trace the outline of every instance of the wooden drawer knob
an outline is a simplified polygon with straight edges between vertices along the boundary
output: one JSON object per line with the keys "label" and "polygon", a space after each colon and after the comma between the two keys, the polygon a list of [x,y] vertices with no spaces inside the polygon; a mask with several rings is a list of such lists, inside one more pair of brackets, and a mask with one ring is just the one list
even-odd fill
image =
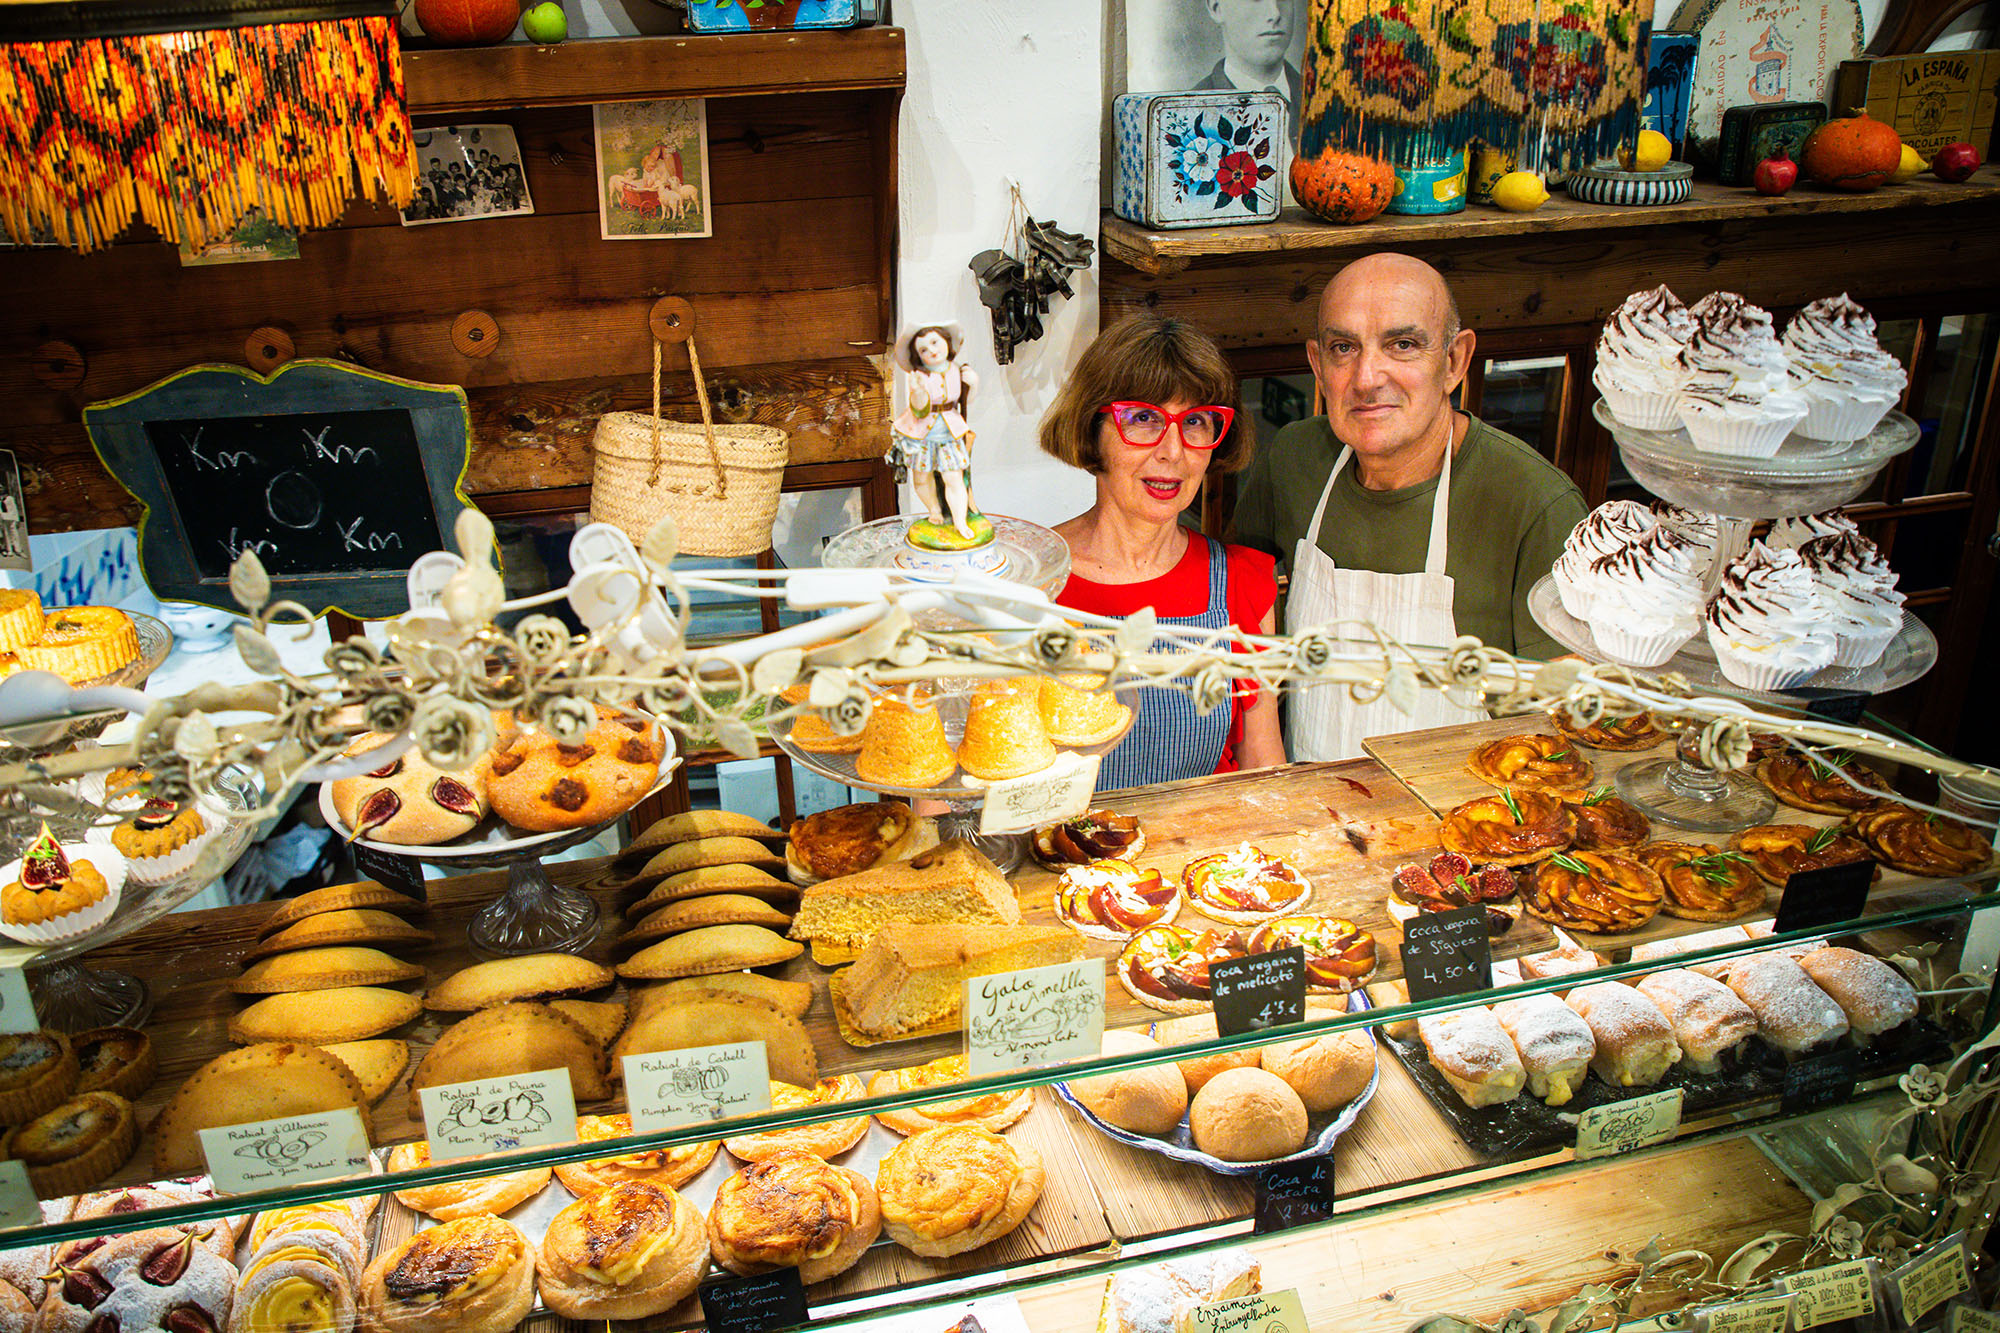
{"label": "wooden drawer knob", "polygon": [[64,340],[50,340],[38,346],[31,359],[32,372],[37,380],[51,390],[62,392],[78,388],[87,374],[87,363],[78,346]]}
{"label": "wooden drawer knob", "polygon": [[649,323],[653,336],[662,343],[671,344],[685,342],[695,331],[695,312],[691,304],[681,297],[661,297],[652,307],[649,316]]}
{"label": "wooden drawer knob", "polygon": [[246,340],[244,351],[246,363],[259,372],[268,375],[295,357],[296,352],[293,337],[285,330],[275,326],[261,326],[253,331]]}
{"label": "wooden drawer knob", "polygon": [[454,347],[462,354],[469,357],[482,358],[489,356],[497,349],[500,333],[494,319],[483,310],[469,310],[460,314],[452,323],[451,336]]}

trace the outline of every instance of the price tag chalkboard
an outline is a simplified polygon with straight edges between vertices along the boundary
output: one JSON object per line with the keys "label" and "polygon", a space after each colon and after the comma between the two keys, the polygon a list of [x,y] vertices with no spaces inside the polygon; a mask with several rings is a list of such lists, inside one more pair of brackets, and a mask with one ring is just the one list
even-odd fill
{"label": "price tag chalkboard", "polygon": [[1783,1075],[1782,1109],[1787,1115],[1841,1105],[1851,1100],[1858,1077],[1859,1052],[1853,1048],[1839,1048],[1787,1065]]}
{"label": "price tag chalkboard", "polygon": [[1306,981],[1303,947],[1293,946],[1211,965],[1209,972],[1218,1031],[1222,1037],[1303,1022]]}
{"label": "price tag chalkboard", "polygon": [[233,365],[196,365],[123,399],[91,404],[84,411],[85,425],[108,470],[145,505],[140,561],[154,595],[236,609],[227,591],[228,568],[242,550],[254,550],[273,580],[275,596],[302,602],[317,614],[334,607],[363,618],[406,610],[405,570],[419,555],[444,547],[459,512],[471,503],[460,489],[471,430],[463,389],[402,380],[344,362],[307,358],[286,363],[267,379]]}
{"label": "price tag chalkboard", "polygon": [[1860,720],[1873,696],[1866,692],[1835,689],[1806,689],[1791,692],[1806,699],[1805,710],[1808,715],[1844,723],[1852,723]]}
{"label": "price tag chalkboard", "polygon": [[788,1267],[768,1274],[712,1280],[699,1286],[698,1292],[705,1322],[711,1333],[757,1333],[806,1323],[809,1317],[805,1294],[797,1267]]}
{"label": "price tag chalkboard", "polygon": [[412,857],[383,851],[355,843],[350,848],[357,872],[389,888],[424,902],[426,896],[421,863]]}
{"label": "price tag chalkboard", "polygon": [[1404,923],[1401,954],[1410,1000],[1416,1002],[1475,992],[1491,987],[1492,956],[1487,913],[1483,906],[1476,906],[1437,913],[1421,913]]}
{"label": "price tag chalkboard", "polygon": [[1863,913],[1876,867],[1872,859],[1796,872],[1789,877],[1782,891],[1774,926],[1777,933],[1805,930],[1856,920]]}
{"label": "price tag chalkboard", "polygon": [[1336,1197],[1334,1164],[1331,1156],[1322,1155],[1295,1162],[1266,1167],[1256,1175],[1252,1234],[1266,1234],[1328,1219],[1333,1215]]}

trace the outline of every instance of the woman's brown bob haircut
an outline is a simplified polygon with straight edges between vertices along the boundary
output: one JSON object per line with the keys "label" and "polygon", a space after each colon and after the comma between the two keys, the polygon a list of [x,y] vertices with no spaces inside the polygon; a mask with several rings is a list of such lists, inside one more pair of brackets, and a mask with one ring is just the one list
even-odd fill
{"label": "woman's brown bob haircut", "polygon": [[1255,436],[1243,413],[1239,381],[1221,348],[1209,335],[1182,320],[1143,313],[1131,315],[1101,333],[1087,350],[1041,422],[1038,442],[1046,454],[1093,473],[1101,471],[1100,442],[1109,439],[1115,447],[1125,447],[1100,409],[1117,400],[1226,406],[1236,410],[1233,426],[1209,459],[1209,475],[1238,472],[1250,463]]}

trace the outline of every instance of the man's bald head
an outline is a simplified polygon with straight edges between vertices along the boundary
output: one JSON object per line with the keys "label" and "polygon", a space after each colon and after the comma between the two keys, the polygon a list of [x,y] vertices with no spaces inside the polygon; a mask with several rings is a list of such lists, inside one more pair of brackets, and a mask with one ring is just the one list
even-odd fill
{"label": "man's bald head", "polygon": [[1383,284],[1399,287],[1421,299],[1413,303],[1431,307],[1440,315],[1434,327],[1440,332],[1440,342],[1449,343],[1463,327],[1455,298],[1442,274],[1430,264],[1413,256],[1395,252],[1379,252],[1351,262],[1330,279],[1322,293],[1317,318],[1318,327],[1323,333],[1328,327],[1329,310],[1338,309],[1341,302],[1353,299],[1361,289]]}

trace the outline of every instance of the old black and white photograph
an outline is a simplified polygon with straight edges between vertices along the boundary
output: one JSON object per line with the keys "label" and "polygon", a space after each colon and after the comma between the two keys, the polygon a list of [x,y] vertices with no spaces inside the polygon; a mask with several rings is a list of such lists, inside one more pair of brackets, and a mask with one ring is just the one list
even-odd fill
{"label": "old black and white photograph", "polygon": [[29,547],[29,536],[23,493],[15,454],[9,450],[0,450],[0,568],[27,570],[32,568]]}
{"label": "old black and white photograph", "polygon": [[1277,91],[1284,97],[1289,118],[1295,124],[1301,98],[1300,67],[1305,45],[1304,16],[1307,0],[1125,0],[1128,92],[1199,90]]}
{"label": "old black and white photograph", "polygon": [[507,124],[420,128],[412,133],[417,165],[416,192],[411,204],[401,215],[404,226],[534,213],[515,132]]}

